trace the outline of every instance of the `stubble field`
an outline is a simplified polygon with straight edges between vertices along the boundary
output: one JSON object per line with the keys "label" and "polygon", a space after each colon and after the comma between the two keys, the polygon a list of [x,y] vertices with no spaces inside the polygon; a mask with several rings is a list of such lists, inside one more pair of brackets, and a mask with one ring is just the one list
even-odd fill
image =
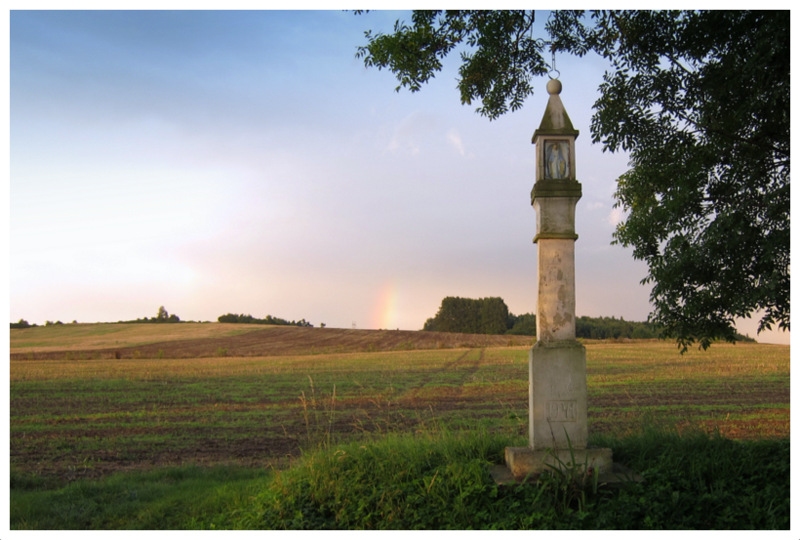
{"label": "stubble field", "polygon": [[[225,464],[282,468],[304,451],[329,443],[348,441],[370,434],[475,429],[518,435],[523,442],[527,432],[527,352],[532,338],[513,336],[475,336],[418,332],[379,331],[184,323],[179,325],[63,325],[11,331],[10,392],[10,460],[14,476],[34,476],[56,483],[105,476],[113,472],[182,464],[214,465]],[[715,344],[707,351],[692,350],[682,356],[670,342],[643,341],[622,343],[586,342],[590,435],[626,435],[648,424],[717,432],[732,440],[789,437],[789,346],[753,344]]]}

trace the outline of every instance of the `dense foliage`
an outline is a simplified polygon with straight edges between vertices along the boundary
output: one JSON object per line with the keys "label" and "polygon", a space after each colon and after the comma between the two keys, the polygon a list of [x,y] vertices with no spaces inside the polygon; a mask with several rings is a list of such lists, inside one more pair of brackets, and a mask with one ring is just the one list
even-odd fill
{"label": "dense foliage", "polygon": [[652,321],[662,327],[665,336],[675,338],[684,349],[695,342],[706,348],[714,339],[735,340],[734,319],[759,314],[759,331],[774,326],[788,331],[790,320],[789,234],[790,35],[788,11],[556,11],[550,13],[543,36],[535,37],[533,11],[414,11],[409,24],[398,22],[390,35],[366,33],[367,44],[357,50],[366,65],[393,70],[401,86],[416,91],[442,68],[442,58],[459,49],[462,62],[457,83],[463,104],[481,100],[478,112],[492,119],[521,107],[525,98],[533,93],[532,79],[550,71],[544,53],[596,54],[609,62],[591,125],[592,138],[608,150],[629,152],[632,168],[618,179],[617,204],[627,214],[613,235],[616,242],[633,248],[633,256],[648,263],[648,272],[642,283],[651,284]]}
{"label": "dense foliage", "polygon": [[760,328],[789,328],[789,189],[789,12],[712,11],[708,12],[635,12],[595,14],[590,26],[576,13],[556,13],[551,25],[559,49],[582,54],[590,49],[611,60],[612,69],[606,73],[592,126],[593,137],[610,150],[629,150],[632,168],[619,179],[616,199],[629,215],[614,234],[617,242],[634,248],[634,256],[647,262],[649,273],[643,282],[652,284],[653,321],[662,325],[667,336],[677,337],[684,345],[697,341],[706,347],[712,338],[735,339],[734,319],[761,310]]}
{"label": "dense foliage", "polygon": [[423,329],[428,331],[451,332],[479,334],[504,334],[508,328],[509,318],[508,308],[502,298],[494,297],[475,299],[456,297],[447,297],[442,300],[441,305],[435,317],[427,320]]}
{"label": "dense foliage", "polygon": [[462,103],[469,104],[479,99],[483,104],[476,110],[492,120],[509,111],[521,108],[525,98],[532,94],[534,77],[546,74],[550,69],[542,54],[545,43],[532,32],[536,13],[524,11],[425,11],[413,11],[411,26],[397,20],[392,34],[373,34],[369,30],[365,34],[369,44],[358,48],[357,56],[364,59],[365,65],[389,69],[395,73],[400,84],[396,89],[404,87],[416,92],[442,69],[442,59],[459,46],[468,46],[467,50],[461,47],[461,65],[457,84]]}
{"label": "dense foliage", "polygon": [[536,317],[533,313],[528,313],[520,315],[515,315],[509,312],[509,318],[507,334],[534,336],[536,335]]}
{"label": "dense foliage", "polygon": [[248,314],[235,314],[229,313],[218,317],[218,322],[227,323],[259,324],[272,325],[296,326],[303,327],[313,327],[313,325],[304,319],[297,321],[290,321],[269,315],[262,319],[260,319]]}

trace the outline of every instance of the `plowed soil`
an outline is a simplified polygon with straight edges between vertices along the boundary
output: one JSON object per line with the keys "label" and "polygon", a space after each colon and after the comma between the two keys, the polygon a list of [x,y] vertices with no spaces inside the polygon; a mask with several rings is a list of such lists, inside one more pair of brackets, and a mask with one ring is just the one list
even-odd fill
{"label": "plowed soil", "polygon": [[11,359],[16,360],[62,359],[68,356],[72,358],[196,358],[220,356],[244,357],[287,356],[314,354],[346,353],[453,348],[475,348],[515,346],[530,346],[535,339],[529,336],[487,335],[394,330],[372,330],[271,326],[231,336],[173,340],[126,347],[52,350],[38,350],[31,348],[23,352],[15,352],[12,348]]}

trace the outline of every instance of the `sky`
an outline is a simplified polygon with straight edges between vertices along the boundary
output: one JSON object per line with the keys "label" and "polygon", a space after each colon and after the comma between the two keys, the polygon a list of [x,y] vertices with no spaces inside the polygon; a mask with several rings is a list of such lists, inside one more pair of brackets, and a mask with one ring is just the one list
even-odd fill
{"label": "sky", "polygon": [[[366,30],[389,32],[397,19],[409,20],[405,12],[376,11],[357,16],[347,11],[11,11],[10,16],[10,65],[9,308],[11,321],[111,322],[155,316],[160,305],[183,320],[215,320],[227,312],[276,317],[341,328],[420,330],[446,296],[503,298],[513,314],[536,313],[535,214],[530,204],[536,153],[530,139],[545,112],[547,76],[535,82],[535,93],[520,110],[491,122],[460,102],[456,86],[458,56],[446,60],[444,70],[418,93],[400,90],[392,73],[367,67],[355,55]],[[611,243],[614,227],[623,216],[614,206],[615,179],[627,170],[627,156],[605,152],[590,140],[590,117],[606,65],[600,58],[556,57],[564,105],[580,135],[576,143],[576,173],[584,191],[576,211],[576,314],[645,320],[650,310],[645,264],[633,259],[631,250]],[[788,332],[758,335],[758,341],[789,343]],[[755,338],[755,319],[738,327]]]}

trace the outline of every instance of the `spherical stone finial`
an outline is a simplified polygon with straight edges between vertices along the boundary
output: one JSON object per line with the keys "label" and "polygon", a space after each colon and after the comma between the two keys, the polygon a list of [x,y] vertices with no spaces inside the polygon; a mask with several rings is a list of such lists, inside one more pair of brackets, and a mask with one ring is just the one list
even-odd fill
{"label": "spherical stone finial", "polygon": [[561,93],[562,87],[562,83],[557,79],[552,79],[547,82],[546,88],[547,92],[551,95],[557,95]]}

